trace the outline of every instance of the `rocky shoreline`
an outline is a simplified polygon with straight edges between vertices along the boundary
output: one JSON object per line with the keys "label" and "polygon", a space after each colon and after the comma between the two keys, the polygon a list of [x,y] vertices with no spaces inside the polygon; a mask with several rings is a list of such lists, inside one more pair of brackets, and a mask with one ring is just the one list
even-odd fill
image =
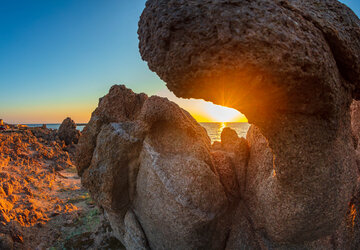
{"label": "rocky shoreline", "polygon": [[179,249],[233,250],[237,249],[312,250],[324,249],[345,250],[360,249],[360,71],[360,20],[351,9],[336,0],[254,0],[250,1],[230,0],[195,0],[181,1],[147,0],[138,27],[140,55],[167,85],[177,97],[201,99],[236,109],[247,117],[251,126],[245,138],[239,138],[235,131],[227,128],[222,131],[221,142],[212,144],[205,130],[187,111],[165,98],[136,93],[122,85],[114,85],[106,96],[101,98],[81,136],[71,118],[65,120],[58,131],[49,131],[44,128],[29,130],[20,126],[18,131],[0,135],[0,248],[10,249],[63,248],[113,248],[166,250]]}
{"label": "rocky shoreline", "polygon": [[121,245],[112,235],[110,227],[106,224],[100,211],[94,204],[88,193],[82,186],[74,164],[75,144],[80,134],[72,120],[68,118],[63,123],[60,130],[50,130],[45,127],[39,128],[24,128],[20,130],[14,128],[5,132],[0,132],[0,249],[90,249],[96,249],[100,246],[108,246],[108,249],[122,249]]}

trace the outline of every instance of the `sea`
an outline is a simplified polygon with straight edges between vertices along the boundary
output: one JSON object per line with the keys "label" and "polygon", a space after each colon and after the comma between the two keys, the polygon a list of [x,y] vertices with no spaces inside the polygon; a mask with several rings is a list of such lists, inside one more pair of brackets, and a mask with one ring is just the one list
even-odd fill
{"label": "sea", "polygon": [[245,137],[246,139],[246,135],[250,126],[250,124],[246,123],[240,123],[228,122],[230,123],[224,122],[220,123],[212,122],[208,122],[206,123],[200,123],[201,127],[202,126],[206,129],[209,136],[212,142],[217,141],[221,141],[221,134],[222,130],[226,127],[230,127],[236,131],[239,137]]}
{"label": "sea", "polygon": [[[55,124],[46,124],[47,128],[50,129],[59,129],[59,128],[61,124],[53,123]],[[41,127],[44,125],[42,124],[23,124],[25,125],[32,128],[35,127]],[[82,131],[86,125],[87,124],[77,124],[77,129],[80,131]]]}
{"label": "sea", "polygon": [[[222,123],[212,122],[201,122],[200,125],[204,127],[207,131],[210,138],[212,142],[221,140],[221,134],[222,130],[226,127],[230,127],[236,131],[239,137],[246,137],[247,132],[251,124],[245,123],[223,122]],[[60,124],[46,124],[48,129],[58,129],[60,126]],[[86,124],[78,124],[77,127],[78,130],[82,131]],[[32,127],[40,127],[43,125],[41,124],[26,124],[27,126]]]}

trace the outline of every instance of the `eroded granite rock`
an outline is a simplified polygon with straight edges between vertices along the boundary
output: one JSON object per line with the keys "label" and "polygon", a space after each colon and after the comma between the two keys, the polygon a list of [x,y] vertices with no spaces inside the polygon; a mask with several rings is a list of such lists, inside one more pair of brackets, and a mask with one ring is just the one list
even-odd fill
{"label": "eroded granite rock", "polygon": [[[264,237],[277,244],[301,245],[305,242],[314,241],[335,233],[347,212],[349,202],[353,194],[357,177],[356,158],[350,120],[350,105],[353,98],[359,99],[360,81],[360,21],[349,8],[335,0],[309,0],[305,1],[291,0],[257,0],[253,1],[227,0],[194,0],[186,1],[164,0],[148,0],[139,24],[140,51],[143,59],[148,62],[149,68],[154,71],[167,83],[167,87],[179,97],[204,99],[236,109],[245,114],[250,122],[258,126],[249,134],[250,156],[246,179],[245,199],[254,228],[263,232]],[[258,132],[265,139],[259,139]]]}
{"label": "eroded granite rock", "polygon": [[210,145],[210,141],[204,130],[189,114],[167,99],[136,94],[122,86],[113,86],[108,95],[101,99],[79,142],[77,166],[83,183],[99,206],[103,208],[117,236],[128,249],[355,249],[359,247],[359,223],[356,215],[359,208],[358,168],[356,110],[352,110],[353,118],[351,122],[350,105],[353,99],[360,99],[360,22],[354,13],[344,5],[334,0],[256,0],[252,1],[230,0],[148,0],[139,23],[140,51],[143,58],[177,96],[188,98],[200,98],[244,112],[252,125],[246,139],[240,138],[230,128],[224,131],[221,144]]}
{"label": "eroded granite rock", "polygon": [[[231,215],[237,196],[232,197],[231,192],[238,192],[236,175],[224,166],[217,165],[212,156],[210,140],[206,132],[186,111],[164,98],[154,96],[149,98],[143,94],[136,94],[122,86],[113,86],[108,94],[100,100],[99,107],[95,110],[89,123],[84,130],[78,145],[78,169],[82,176],[82,182],[98,205],[103,208],[117,236],[128,249],[220,249],[225,247],[227,236],[230,230]],[[233,186],[226,186],[221,183],[232,177]]]}
{"label": "eroded granite rock", "polygon": [[[273,154],[266,138],[256,126],[251,126],[246,139],[238,137],[235,131],[229,128],[224,129],[221,137],[223,141],[217,147],[211,147],[209,139],[204,130],[189,114],[167,99],[136,94],[122,86],[113,86],[108,95],[101,99],[99,105],[79,142],[78,163],[84,163],[83,159],[89,158],[91,163],[81,165],[82,181],[96,202],[104,211],[116,236],[129,249],[237,249],[241,246],[245,249],[349,249],[359,247],[359,231],[360,225],[357,216],[359,209],[359,191],[355,190],[337,229],[329,235],[314,240],[291,243],[271,241],[263,227],[257,227],[255,215],[263,219],[262,224],[267,222],[263,214],[254,214],[252,207],[263,205],[262,200],[269,199],[258,194],[271,195],[273,182],[277,174],[273,165]],[[106,106],[111,104],[112,100],[117,100],[120,106],[111,113],[107,113],[107,119],[102,119]],[[130,116],[123,115],[126,110],[131,110],[130,105],[136,106],[137,113]],[[282,203],[284,194],[271,198]],[[88,142],[94,140],[93,151],[89,152]],[[262,209],[277,209],[272,204]],[[268,179],[268,186],[263,187],[264,179]],[[352,116],[352,124],[356,124],[356,116]],[[132,104],[125,100],[133,100]]]}

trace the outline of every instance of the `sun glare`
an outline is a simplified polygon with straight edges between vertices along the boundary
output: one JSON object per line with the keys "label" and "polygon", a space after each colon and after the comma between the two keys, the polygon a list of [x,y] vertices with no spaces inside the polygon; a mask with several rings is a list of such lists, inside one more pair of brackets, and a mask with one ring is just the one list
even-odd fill
{"label": "sun glare", "polygon": [[174,94],[167,89],[163,89],[163,90],[156,93],[156,95],[168,98],[170,100],[176,103],[182,108],[186,110],[199,122],[223,122],[221,123],[228,122],[248,122],[247,118],[241,113],[234,109],[214,104],[210,102],[207,102],[203,100],[195,99],[184,99],[176,97]]}
{"label": "sun glare", "polygon": [[205,108],[205,112],[209,114],[215,123],[216,122],[230,122],[236,120],[236,118],[240,117],[241,115],[241,113],[234,109],[217,105],[210,103],[208,103]]}

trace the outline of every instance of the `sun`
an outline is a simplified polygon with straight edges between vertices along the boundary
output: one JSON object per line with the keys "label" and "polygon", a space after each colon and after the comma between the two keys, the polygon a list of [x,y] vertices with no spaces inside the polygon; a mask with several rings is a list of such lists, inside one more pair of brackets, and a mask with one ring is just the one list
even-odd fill
{"label": "sun", "polygon": [[222,106],[216,105],[211,103],[207,103],[207,104],[204,108],[206,113],[211,117],[214,122],[232,122],[240,120],[243,120],[244,116],[241,113],[234,109]]}
{"label": "sun", "polygon": [[219,122],[223,123],[230,122],[236,122],[247,123],[248,121],[246,117],[235,109],[213,104],[213,103],[198,99],[184,99],[176,97],[174,94],[167,89],[163,89],[163,90],[156,93],[156,95],[168,98],[169,100],[174,102],[178,104],[182,108],[187,111],[199,122]]}

